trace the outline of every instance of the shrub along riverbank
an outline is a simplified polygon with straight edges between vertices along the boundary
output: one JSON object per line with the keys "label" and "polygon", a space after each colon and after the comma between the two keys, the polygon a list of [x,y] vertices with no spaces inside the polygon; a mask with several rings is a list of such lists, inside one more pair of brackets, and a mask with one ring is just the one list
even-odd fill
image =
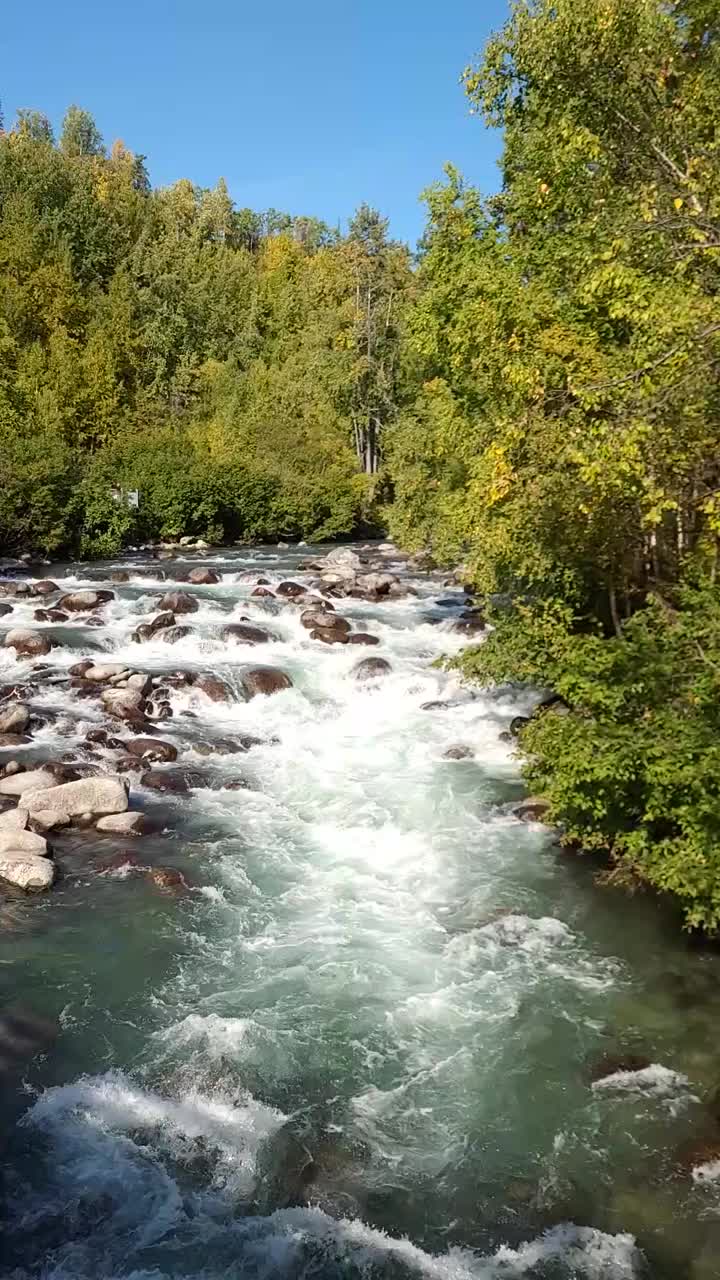
{"label": "shrub along riverbank", "polygon": [[[428,548],[439,563],[465,561],[469,578],[482,596],[520,602],[496,612],[497,631],[464,664],[472,679],[532,680],[561,694],[569,714],[542,714],[521,736],[533,787],[544,791],[571,840],[611,851],[617,879],[668,889],[680,899],[688,922],[714,931],[720,924],[720,791],[717,742],[720,683],[720,390],[720,20],[712,0],[519,0],[508,23],[464,75],[470,107],[504,132],[503,190],[486,200],[453,170],[427,193],[428,221],[415,269],[378,214],[362,206],[344,236],[314,220],[234,209],[223,183],[205,192],[186,182],[152,192],[142,160],[117,143],[108,153],[88,116],[71,108],[57,145],[44,118],[26,112],[0,140],[0,455],[4,463],[0,537],[7,545],[108,554],[125,541],[192,533],[207,537],[330,537],[351,533],[361,520],[378,519],[408,549]],[[112,498],[113,485],[142,490],[138,514]]]}

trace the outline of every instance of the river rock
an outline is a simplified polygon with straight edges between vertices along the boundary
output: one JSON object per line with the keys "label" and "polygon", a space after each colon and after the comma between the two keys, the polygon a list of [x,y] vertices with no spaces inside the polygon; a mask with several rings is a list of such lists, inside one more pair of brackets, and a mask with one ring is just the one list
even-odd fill
{"label": "river rock", "polygon": [[379,598],[388,594],[393,586],[400,580],[394,574],[379,572],[371,572],[357,577],[356,586],[362,593],[371,598]]}
{"label": "river rock", "polygon": [[136,720],[143,715],[144,700],[140,690],[129,688],[110,688],[103,690],[101,697],[102,702],[109,714],[119,719]]}
{"label": "river rock", "polygon": [[588,1065],[588,1077],[591,1083],[596,1083],[610,1076],[620,1073],[632,1073],[645,1070],[652,1065],[651,1058],[634,1053],[620,1054],[607,1053],[590,1061]]}
{"label": "river rock", "polygon": [[509,725],[509,733],[514,738],[518,738],[521,733],[527,725],[531,722],[531,718],[526,716],[516,716],[511,721]]}
{"label": "river rock", "polygon": [[460,760],[473,758],[474,754],[471,748],[464,744],[455,744],[447,748],[443,755],[443,759],[452,760]]}
{"label": "river rock", "polygon": [[49,858],[11,849],[0,851],[0,878],[17,888],[27,892],[37,892],[49,889],[55,880],[56,872],[55,864]]}
{"label": "river rock", "polygon": [[190,570],[188,574],[188,581],[193,584],[200,585],[214,585],[221,581],[220,575],[215,571],[206,567],[197,567]]}
{"label": "river rock", "polygon": [[350,641],[347,634],[341,631],[328,629],[319,629],[315,628],[310,633],[310,638],[317,640],[329,645],[336,644],[346,644]]}
{"label": "river rock", "polygon": [[172,794],[184,794],[193,788],[203,787],[207,785],[204,775],[199,772],[188,769],[173,769],[171,770],[149,770],[141,776],[141,784],[149,789]]}
{"label": "river rock", "polygon": [[359,632],[349,635],[347,638],[348,643],[352,645],[378,645],[380,642],[380,638],[369,633]]}
{"label": "river rock", "polygon": [[193,689],[201,692],[213,702],[225,702],[233,700],[233,691],[227,683],[219,677],[209,674],[201,674],[193,682]]}
{"label": "river rock", "polygon": [[0,795],[20,796],[27,792],[54,786],[56,782],[54,775],[47,766],[3,777],[0,781]]}
{"label": "river rock", "polygon": [[14,733],[23,734],[30,720],[30,709],[22,703],[15,703],[0,709],[0,734]]}
{"label": "river rock", "polygon": [[33,812],[32,816],[28,815],[30,828],[40,834],[66,827],[70,824],[70,815],[60,810],[52,808],[47,808]]}
{"label": "river rock", "polygon": [[21,827],[9,828],[0,828],[0,855],[9,851],[41,857],[48,857],[48,848],[46,839],[41,835],[37,834],[30,830]]}
{"label": "river rock", "polygon": [[132,756],[153,763],[161,762],[168,763],[174,762],[177,758],[178,753],[176,747],[170,743],[157,738],[147,737],[138,737],[128,740],[125,744],[127,752]]}
{"label": "river rock", "polygon": [[177,890],[190,888],[186,879],[178,869],[167,866],[151,866],[146,868],[145,873],[149,880],[159,888]]}
{"label": "river rock", "polygon": [[193,633],[193,628],[187,625],[176,625],[170,627],[164,628],[160,634],[161,638],[165,643],[174,644],[185,638]]}
{"label": "river rock", "polygon": [[9,631],[4,639],[4,647],[14,649],[18,657],[35,657],[47,655],[52,650],[52,643],[48,637],[32,630],[15,628]]}
{"label": "river rock", "polygon": [[54,624],[63,623],[69,620],[69,615],[65,612],[56,608],[39,608],[34,610],[33,615],[34,620],[41,622]]}
{"label": "river rock", "polygon": [[107,815],[98,819],[95,825],[98,832],[125,835],[140,835],[144,833],[146,824],[144,815],[140,812],[132,811],[127,811],[123,813]]}
{"label": "river rock", "polygon": [[362,561],[359,555],[346,547],[339,547],[331,551],[325,558],[324,564],[327,568],[346,576],[354,577],[362,568]]}
{"label": "river rock", "polygon": [[278,637],[261,628],[242,623],[235,623],[225,626],[221,634],[223,640],[235,643],[253,645],[272,642]]}
{"label": "river rock", "polygon": [[83,678],[86,672],[94,665],[94,659],[83,659],[78,662],[70,666],[68,670],[68,674],[73,677]]}
{"label": "river rock", "polygon": [[4,617],[10,615],[13,611],[13,606],[9,604],[5,603],[0,603],[0,617]]}
{"label": "river rock", "polygon": [[550,809],[549,801],[539,796],[529,796],[519,805],[513,809],[514,816],[525,822],[541,822]]}
{"label": "river rock", "polygon": [[112,590],[99,590],[83,589],[62,596],[58,602],[58,607],[69,612],[89,612],[99,608],[113,600],[116,596]]}
{"label": "river rock", "polygon": [[461,616],[452,626],[452,630],[457,633],[471,635],[479,634],[485,631],[487,625],[485,619],[479,614],[472,614],[468,613]]}
{"label": "river rock", "polygon": [[381,678],[390,673],[392,670],[391,664],[385,659],[378,657],[370,657],[360,661],[353,669],[352,673],[355,679],[359,681],[365,681]]}
{"label": "river rock", "polygon": [[329,630],[346,634],[350,632],[352,626],[348,620],[334,612],[319,608],[305,610],[300,616],[301,625],[309,630]]}
{"label": "river rock", "polygon": [[56,810],[71,817],[89,814],[95,817],[125,812],[128,808],[128,784],[119,778],[105,775],[97,775],[50,787],[23,791],[22,804],[31,814],[45,810]]}
{"label": "river rock", "polygon": [[28,825],[28,811],[20,807],[12,808],[0,813],[0,831],[14,830],[15,831],[24,831]]}
{"label": "river rock", "polygon": [[250,669],[242,674],[242,684],[246,697],[250,699],[257,695],[264,695],[268,696],[292,687],[293,682],[287,674],[278,668],[266,666],[259,666]]}
{"label": "river rock", "polygon": [[53,580],[41,580],[31,585],[31,593],[35,596],[48,596],[59,592],[60,588]]}
{"label": "river rock", "polygon": [[96,664],[86,668],[83,674],[86,680],[101,683],[109,681],[114,677],[124,675],[127,671],[127,667],[121,663],[108,663]]}
{"label": "river rock", "polygon": [[307,588],[303,585],[293,581],[283,581],[277,586],[276,591],[278,595],[291,599],[299,598],[308,594]]}
{"label": "river rock", "polygon": [[160,600],[160,609],[178,614],[197,612],[199,604],[197,599],[188,593],[180,591],[166,593]]}
{"label": "river rock", "polygon": [[110,575],[110,581],[116,584],[120,584],[129,582],[130,576],[129,572],[126,570],[118,570],[112,572]]}

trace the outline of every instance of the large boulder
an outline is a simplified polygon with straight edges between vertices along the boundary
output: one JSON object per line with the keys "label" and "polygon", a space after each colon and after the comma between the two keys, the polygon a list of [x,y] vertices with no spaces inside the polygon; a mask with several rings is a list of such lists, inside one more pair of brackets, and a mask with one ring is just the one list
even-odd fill
{"label": "large boulder", "polygon": [[359,555],[346,547],[339,547],[330,552],[325,558],[325,564],[328,570],[347,578],[353,578],[362,568],[362,561]]}
{"label": "large boulder", "polygon": [[47,655],[51,650],[52,644],[48,637],[32,630],[16,628],[7,633],[4,642],[4,648],[14,648],[17,657],[34,657]]}
{"label": "large boulder", "polygon": [[301,625],[309,630],[328,630],[343,634],[350,633],[351,625],[349,621],[334,612],[319,608],[313,608],[304,610],[300,617]]}
{"label": "large boulder", "polygon": [[128,784],[119,778],[107,775],[96,775],[54,786],[23,792],[22,806],[32,813],[53,810],[71,817],[89,814],[95,817],[125,812],[128,808]]}
{"label": "large boulder", "polygon": [[307,588],[303,585],[293,581],[283,581],[278,585],[276,590],[278,595],[282,596],[289,599],[299,598],[308,594]]}
{"label": "large boulder", "polygon": [[48,889],[52,886],[56,873],[55,864],[47,857],[9,848],[0,852],[0,878],[13,886],[26,892],[37,892]]}
{"label": "large boulder", "polygon": [[23,734],[30,720],[30,709],[22,703],[12,703],[0,709],[0,734],[12,733]]}
{"label": "large boulder", "polygon": [[205,775],[196,770],[178,768],[180,769],[156,770],[150,770],[142,774],[140,781],[144,787],[165,793],[176,794],[186,794],[190,789],[208,786]]}
{"label": "large boulder", "polygon": [[28,811],[20,807],[5,810],[0,815],[0,832],[9,830],[20,831],[27,830],[29,816]]}
{"label": "large boulder", "polygon": [[60,589],[54,581],[50,580],[40,580],[31,585],[31,591],[34,596],[48,596],[57,593]]}
{"label": "large boulder", "polygon": [[26,792],[56,785],[56,779],[52,771],[46,767],[42,767],[25,772],[15,773],[10,776],[6,776],[0,779],[0,795],[21,796]]}
{"label": "large boulder", "polygon": [[242,684],[245,694],[248,699],[258,695],[268,696],[292,687],[293,682],[287,674],[278,668],[266,666],[260,666],[249,669],[242,675]]}
{"label": "large boulder", "polygon": [[127,670],[126,664],[108,662],[110,663],[98,663],[86,668],[82,677],[89,681],[101,683],[109,681],[115,677],[125,674]]}
{"label": "large boulder", "polygon": [[393,586],[399,581],[396,575],[384,572],[371,572],[357,577],[356,585],[363,593],[371,598],[378,598],[388,594]]}
{"label": "large boulder", "polygon": [[67,622],[70,616],[62,610],[55,608],[39,608],[34,610],[33,615],[34,620],[41,622],[54,624]]}
{"label": "large boulder", "polygon": [[198,600],[188,593],[180,591],[172,591],[167,593],[161,598],[159,606],[161,610],[171,611],[176,614],[190,613],[198,611],[199,605]]}
{"label": "large boulder", "polygon": [[49,856],[47,842],[43,836],[32,831],[18,827],[0,829],[0,853],[11,851],[43,857]]}
{"label": "large boulder", "polygon": [[158,634],[164,643],[174,644],[192,634],[193,634],[193,628],[187,625],[175,625],[164,629]]}
{"label": "large boulder", "polygon": [[206,567],[197,567],[190,570],[188,574],[188,581],[193,584],[200,585],[212,585],[220,582],[220,575],[215,571]]}
{"label": "large boulder", "polygon": [[390,663],[385,659],[378,657],[370,657],[360,661],[353,669],[353,674],[356,680],[361,681],[366,681],[381,678],[390,673],[392,669]]}
{"label": "large boulder", "polygon": [[115,596],[113,591],[105,589],[99,590],[83,589],[62,596],[58,602],[58,607],[69,612],[89,612],[97,609],[113,600]]}
{"label": "large boulder", "polygon": [[232,623],[223,628],[222,639],[233,643],[253,645],[270,642],[278,638],[264,629],[243,623]]}

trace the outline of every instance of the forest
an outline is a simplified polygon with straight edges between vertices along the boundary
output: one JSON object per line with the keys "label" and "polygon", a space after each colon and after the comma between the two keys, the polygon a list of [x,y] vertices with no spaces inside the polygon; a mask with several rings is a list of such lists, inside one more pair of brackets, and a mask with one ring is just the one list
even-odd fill
{"label": "forest", "polygon": [[[57,140],[45,116],[26,110],[0,134],[0,543],[7,549],[101,557],[140,540],[196,533],[213,541],[286,537],[320,540],[380,529],[442,566],[463,566],[462,578],[485,603],[494,629],[461,659],[465,677],[483,683],[525,680],[555,696],[521,731],[519,742],[532,788],[546,799],[568,847],[599,852],[607,881],[674,895],[690,928],[720,928],[720,304],[720,16],[716,0],[518,0],[506,25],[462,75],[469,108],[504,136],[500,193],[484,197],[453,168],[426,191],[427,225],[416,255],[391,239],[382,214],[361,205],[343,233],[314,218],[234,208],[223,180],[207,191],[187,180],[153,191],[142,158],[117,141],[108,149],[87,112],[70,106]],[[113,488],[139,488],[138,511],[113,498]]]}

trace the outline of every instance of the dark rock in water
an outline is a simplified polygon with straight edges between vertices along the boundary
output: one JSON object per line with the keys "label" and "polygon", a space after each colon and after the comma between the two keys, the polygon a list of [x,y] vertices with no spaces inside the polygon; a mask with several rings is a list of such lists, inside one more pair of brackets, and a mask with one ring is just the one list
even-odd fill
{"label": "dark rock in water", "polygon": [[163,642],[173,644],[185,638],[189,635],[193,634],[193,628],[186,625],[176,625],[164,629],[160,634]]}
{"label": "dark rock in water", "polygon": [[514,808],[513,812],[514,816],[525,822],[542,822],[550,807],[549,802],[542,797],[530,796],[525,799],[521,804]]}
{"label": "dark rock in water", "polygon": [[592,1084],[618,1073],[630,1073],[642,1071],[652,1065],[651,1059],[641,1055],[632,1053],[624,1054],[612,1054],[608,1053],[591,1061],[588,1065],[588,1078]]}
{"label": "dark rock in water", "polygon": [[270,580],[265,577],[259,576],[254,579],[256,586],[270,586]]}
{"label": "dark rock in water", "polygon": [[453,624],[453,631],[463,634],[472,635],[479,634],[485,631],[487,625],[485,619],[479,614],[474,614],[466,613]]}
{"label": "dark rock in water", "polygon": [[385,659],[378,657],[370,657],[359,662],[353,669],[352,673],[355,679],[359,681],[365,681],[381,678],[390,673],[392,670],[391,664]]}
{"label": "dark rock in water", "polygon": [[5,734],[0,734],[0,749],[10,747],[24,745],[28,744],[31,740],[30,736],[16,733],[7,733]]}
{"label": "dark rock in water", "polygon": [[215,789],[232,791],[247,790],[252,789],[250,784],[245,778],[235,777],[236,778],[220,779],[218,785]]}
{"label": "dark rock in water", "polygon": [[358,632],[347,637],[348,643],[352,645],[365,645],[372,646],[380,644],[380,638],[369,633]]}
{"label": "dark rock in water", "polygon": [[178,592],[168,592],[160,600],[160,609],[177,614],[196,612],[199,608],[199,604],[197,599],[188,593],[180,591]]}
{"label": "dark rock in water", "polygon": [[256,746],[264,745],[264,740],[250,735],[243,735],[238,737],[216,739],[212,741],[202,741],[193,744],[194,750],[199,754],[206,756],[217,754],[233,754],[244,753]]}
{"label": "dark rock in water", "polygon": [[264,585],[262,585],[253,589],[251,593],[252,597],[266,598],[268,597],[275,598],[274,592]]}
{"label": "dark rock in water", "polygon": [[442,710],[448,709],[453,705],[450,702],[441,700],[434,700],[421,704],[420,709],[425,711]]}
{"label": "dark rock in water", "polygon": [[200,691],[214,702],[232,701],[234,696],[231,688],[225,681],[218,677],[210,674],[202,674],[193,681],[193,688]]}
{"label": "dark rock in water", "polygon": [[242,675],[242,686],[248,699],[258,695],[264,695],[268,696],[292,687],[292,680],[286,673],[275,667],[264,666],[251,668]]}
{"label": "dark rock in water", "polygon": [[176,621],[174,613],[170,611],[165,611],[158,614],[148,623],[141,623],[132,634],[133,641],[140,643],[146,642],[159,632],[173,627]]}
{"label": "dark rock in water", "polygon": [[110,590],[99,590],[83,589],[62,596],[58,602],[58,607],[69,612],[88,612],[98,609],[115,598],[115,593]]}
{"label": "dark rock in water", "polygon": [[470,747],[464,744],[456,744],[449,747],[443,754],[443,758],[449,760],[461,760],[474,758],[474,753]]}
{"label": "dark rock in water", "polygon": [[49,1018],[23,1006],[13,1006],[5,1009],[0,1015],[0,1077],[9,1077],[21,1072],[27,1062],[40,1053],[46,1051],[59,1035],[60,1025],[56,1019]]}
{"label": "dark rock in water", "polygon": [[160,739],[140,736],[129,740],[125,744],[126,750],[131,756],[151,762],[159,762],[170,763],[176,761],[178,753],[174,745]]}
{"label": "dark rock in water", "polygon": [[33,614],[34,620],[41,622],[52,623],[62,623],[69,620],[69,615],[65,612],[59,609],[52,608],[48,609],[42,608],[37,608]]}
{"label": "dark rock in water", "polygon": [[146,868],[145,875],[158,888],[175,890],[188,889],[190,886],[184,875],[177,868],[166,866],[151,866]]}
{"label": "dark rock in water", "polygon": [[84,659],[72,665],[68,670],[70,676],[83,678],[87,671],[91,669],[95,664],[92,659]]}
{"label": "dark rock in water", "polygon": [[7,616],[13,612],[13,606],[6,603],[0,603],[0,617]]}
{"label": "dark rock in water", "polygon": [[294,1133],[291,1120],[270,1137],[259,1150],[257,1160],[258,1185],[257,1194],[259,1210],[264,1214],[278,1209],[298,1207],[307,1203],[310,1188],[317,1174],[317,1168],[311,1152],[301,1137]]}
{"label": "dark rock in water", "polygon": [[242,623],[234,623],[225,626],[221,634],[223,640],[252,645],[270,642],[278,638],[261,628]]}
{"label": "dark rock in water", "polygon": [[116,584],[128,583],[130,576],[129,571],[123,570],[119,570],[117,571],[113,571],[110,575],[110,581]]}
{"label": "dark rock in water", "polygon": [[310,639],[319,640],[328,645],[337,644],[347,644],[349,640],[348,634],[339,630],[323,628],[322,630],[316,628],[310,631]]}
{"label": "dark rock in water", "polygon": [[303,597],[308,594],[308,590],[304,585],[291,581],[284,581],[279,584],[276,589],[277,594],[283,597],[291,599]]}
{"label": "dark rock in water", "polygon": [[326,630],[345,635],[350,632],[351,628],[349,621],[336,613],[315,606],[311,609],[305,610],[300,616],[301,625],[309,630]]}
{"label": "dark rock in water", "polygon": [[85,740],[88,743],[95,745],[109,745],[109,730],[102,728],[88,730]]}
{"label": "dark rock in water", "polygon": [[60,588],[54,581],[48,580],[41,580],[31,585],[31,594],[35,596],[48,596],[59,592]]}
{"label": "dark rock in water", "polygon": [[199,772],[188,769],[174,769],[170,770],[149,770],[141,776],[141,784],[149,789],[172,794],[186,794],[190,789],[208,786],[204,775]]}
{"label": "dark rock in water", "polygon": [[708,1137],[691,1139],[680,1145],[675,1154],[675,1164],[678,1171],[690,1175],[694,1169],[706,1164],[714,1164],[720,1161],[720,1131]]}
{"label": "dark rock in water", "polygon": [[509,731],[513,738],[517,738],[526,726],[530,723],[531,719],[530,717],[522,716],[517,716],[512,719],[509,726]]}
{"label": "dark rock in water", "polygon": [[198,585],[213,585],[220,582],[220,575],[215,571],[206,567],[197,567],[190,570],[188,574],[188,581],[193,584]]}

